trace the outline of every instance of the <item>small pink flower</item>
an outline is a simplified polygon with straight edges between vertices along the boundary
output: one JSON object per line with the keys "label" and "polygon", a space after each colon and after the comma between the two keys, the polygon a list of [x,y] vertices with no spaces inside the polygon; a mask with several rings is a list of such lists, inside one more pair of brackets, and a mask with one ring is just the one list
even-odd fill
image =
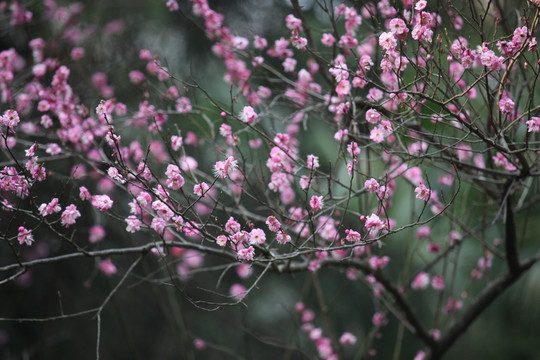
{"label": "small pink flower", "polygon": [[424,10],[427,5],[427,1],[425,0],[418,0],[415,5],[415,9],[416,11],[420,11]]}
{"label": "small pink flower", "polygon": [[500,112],[507,115],[513,114],[512,113],[514,109],[514,103],[511,99],[507,97],[504,97],[500,100],[499,105]]}
{"label": "small pink flower", "polygon": [[352,156],[355,157],[359,155],[361,151],[361,149],[356,142],[352,142],[347,145],[347,149],[348,153]]}
{"label": "small pink flower", "polygon": [[361,240],[361,237],[359,232],[349,229],[346,229],[345,232],[347,234],[346,239],[347,241],[352,242],[357,242]]}
{"label": "small pink flower", "polygon": [[364,186],[368,192],[373,193],[375,193],[379,191],[380,186],[376,179],[372,178],[365,181]]}
{"label": "small pink flower", "polygon": [[383,229],[385,226],[384,222],[375,214],[372,214],[365,219],[365,226],[371,234],[375,235],[378,231]]}
{"label": "small pink flower", "polygon": [[395,49],[397,45],[397,41],[392,32],[383,32],[379,37],[379,45],[388,51],[391,50]]}
{"label": "small pink flower", "polygon": [[215,163],[214,168],[214,175],[220,178],[226,178],[231,175],[233,171],[237,168],[238,164],[237,160],[235,160],[233,156],[229,156],[225,161],[219,161]]}
{"label": "small pink flower", "polygon": [[295,59],[291,58],[287,58],[283,61],[282,65],[284,69],[283,71],[286,72],[294,72],[295,68],[296,68],[297,62]]}
{"label": "small pink flower", "polygon": [[194,347],[198,350],[204,350],[206,347],[206,342],[205,344],[204,340],[198,338],[193,340]]}
{"label": "small pink flower", "polygon": [[210,189],[208,184],[204,182],[200,182],[202,183],[196,184],[195,183],[194,188],[193,190],[194,194],[195,194],[200,197],[203,197],[208,191]]}
{"label": "small pink flower", "polygon": [[89,242],[92,243],[96,243],[100,241],[106,236],[106,232],[102,225],[93,225],[89,230]]}
{"label": "small pink flower", "polygon": [[428,274],[424,272],[420,272],[415,278],[411,284],[411,288],[415,290],[425,289],[429,286],[430,282],[430,279]]}
{"label": "small pink flower", "polygon": [[92,196],[92,202],[91,200],[92,205],[101,211],[105,211],[110,209],[112,207],[113,203],[113,202],[108,195],[96,195]]}
{"label": "small pink flower", "polygon": [[433,289],[438,290],[442,290],[446,287],[445,286],[444,280],[442,275],[437,275],[432,278],[431,285]]}
{"label": "small pink flower", "polygon": [[280,228],[281,224],[280,223],[276,218],[276,217],[272,215],[267,217],[266,222],[267,225],[271,232],[277,232]]}
{"label": "small pink flower", "polygon": [[349,81],[347,80],[342,80],[337,84],[336,89],[336,93],[340,96],[345,96],[350,94],[351,86]]}
{"label": "small pink flower", "polygon": [[319,168],[319,158],[316,156],[311,154],[307,156],[307,167],[310,169],[314,170],[318,168]]}
{"label": "small pink flower", "polygon": [[386,267],[390,260],[388,256],[379,257],[377,256],[371,256],[368,262],[370,266],[373,270],[379,270],[385,267]]}
{"label": "small pink flower", "polygon": [[324,203],[323,200],[323,196],[314,196],[316,195],[312,196],[310,202],[309,202],[313,212],[317,212],[318,211],[322,208]]}
{"label": "small pink flower", "polygon": [[355,336],[349,332],[346,332],[342,334],[339,340],[339,341],[341,345],[353,345],[355,344],[357,340],[356,336]]}
{"label": "small pink flower", "polygon": [[176,100],[175,107],[177,112],[181,114],[186,113],[192,111],[192,106],[190,101],[189,98],[183,97],[181,97]]}
{"label": "small pink flower", "polygon": [[279,244],[283,244],[287,243],[291,241],[291,237],[287,233],[283,231],[279,231],[277,235],[276,236],[276,240],[277,240]]}
{"label": "small pink flower", "polygon": [[2,117],[1,115],[0,118],[0,124],[3,124],[8,127],[13,127],[17,125],[20,121],[19,115],[18,115],[17,111],[13,110],[7,110]]}
{"label": "small pink flower", "polygon": [[182,146],[183,145],[183,141],[182,137],[174,135],[172,136],[171,137],[171,146],[174,151],[178,151]]}
{"label": "small pink flower", "polygon": [[61,211],[61,207],[58,204],[59,202],[58,198],[53,198],[50,203],[46,204],[44,203],[39,206],[38,210],[42,216],[46,216],[51,214],[56,213]]}
{"label": "small pink flower", "polygon": [[286,20],[286,27],[290,30],[302,31],[302,23],[301,19],[296,18],[294,15],[290,14],[286,16],[285,22]]}
{"label": "small pink flower", "polygon": [[321,39],[321,43],[325,46],[329,47],[333,45],[335,43],[335,39],[333,35],[329,33],[323,33]]}
{"label": "small pink flower", "polygon": [[419,186],[415,188],[415,193],[417,193],[416,198],[424,201],[428,201],[430,198],[431,194],[431,190],[428,189],[424,184],[420,184]]}
{"label": "small pink flower", "polygon": [[413,360],[424,360],[425,356],[426,355],[424,351],[420,350],[416,353],[416,354]]}
{"label": "small pink flower", "polygon": [[440,251],[441,246],[437,243],[433,242],[429,242],[431,243],[428,243],[427,248],[428,252],[432,253],[436,253]]}
{"label": "small pink flower", "polygon": [[249,243],[252,244],[261,244],[265,242],[266,240],[266,236],[263,230],[259,228],[255,228],[254,230],[253,228],[249,234]]}
{"label": "small pink flower", "polygon": [[226,246],[227,241],[227,237],[224,235],[220,235],[216,237],[216,244],[222,247]]}
{"label": "small pink flower", "polygon": [[347,140],[348,134],[348,130],[346,129],[339,129],[334,135],[334,139],[337,141],[343,141]]}
{"label": "small pink flower", "polygon": [[108,276],[110,276],[116,273],[118,271],[117,270],[116,266],[112,263],[111,259],[106,259],[99,262],[99,268],[101,272]]}
{"label": "small pink flower", "polygon": [[304,190],[306,190],[310,188],[312,183],[312,179],[309,177],[305,175],[302,175],[299,181],[299,183],[300,187]]}
{"label": "small pink flower", "polygon": [[419,239],[423,239],[428,238],[431,234],[431,230],[429,226],[425,225],[419,227],[416,233],[416,238]]}
{"label": "small pink flower", "polygon": [[79,189],[80,193],[79,194],[79,198],[80,196],[81,200],[90,200],[92,196],[90,194],[87,188],[83,186],[82,185]]}
{"label": "small pink flower", "polygon": [[230,295],[237,300],[241,300],[245,297],[247,293],[247,289],[242,284],[236,283],[232,285],[229,291]]}
{"label": "small pink flower", "polygon": [[174,215],[174,213],[169,206],[163,202],[159,200],[155,200],[157,201],[152,202],[152,209],[155,210],[158,216],[166,221],[170,220]]}
{"label": "small pink flower", "polygon": [[185,181],[181,174],[180,175],[180,170],[177,165],[171,164],[170,163],[167,167],[166,173],[165,173],[167,177],[166,183],[167,187],[168,187],[174,190],[178,190],[179,189],[184,185]]}
{"label": "small pink flower", "polygon": [[156,217],[152,219],[151,226],[157,233],[161,234],[163,233],[166,226],[166,222],[164,219]]}
{"label": "small pink flower", "polygon": [[256,121],[258,117],[254,110],[251,106],[245,106],[242,111],[242,112],[240,116],[241,120],[245,122],[250,124]]}
{"label": "small pink flower", "polygon": [[384,326],[386,325],[388,321],[384,313],[378,312],[374,314],[372,320],[373,325],[378,326]]}
{"label": "small pink flower", "polygon": [[230,217],[225,225],[225,230],[231,235],[239,232],[241,228],[240,224],[234,219],[235,218]]}
{"label": "small pink flower", "polygon": [[55,143],[51,143],[47,145],[46,153],[47,153],[54,156],[60,154],[62,150],[61,149],[59,145]]}
{"label": "small pink flower", "polygon": [[254,250],[253,246],[248,246],[250,247],[238,250],[237,255],[238,259],[240,260],[253,261],[255,252],[255,248]]}
{"label": "small pink flower", "polygon": [[526,123],[528,127],[528,132],[536,133],[540,132],[540,118],[536,117],[531,117],[531,119],[526,122]]}
{"label": "small pink flower", "polygon": [[381,114],[376,110],[372,109],[368,109],[365,115],[366,121],[367,121],[372,124],[375,124],[379,122],[381,118]]}
{"label": "small pink flower", "polygon": [[28,230],[22,226],[21,225],[18,229],[18,233],[17,238],[19,242],[20,245],[25,244],[29,246],[32,245],[33,241],[34,241],[33,236],[30,230]]}
{"label": "small pink flower", "polygon": [[370,132],[370,139],[374,141],[374,142],[378,144],[384,141],[385,139],[385,135],[381,128],[379,127],[375,127],[377,128],[373,128]]}
{"label": "small pink flower", "polygon": [[76,222],[76,219],[81,216],[81,214],[77,209],[77,207],[73,204],[67,206],[61,216],[61,221],[62,225],[68,227]]}

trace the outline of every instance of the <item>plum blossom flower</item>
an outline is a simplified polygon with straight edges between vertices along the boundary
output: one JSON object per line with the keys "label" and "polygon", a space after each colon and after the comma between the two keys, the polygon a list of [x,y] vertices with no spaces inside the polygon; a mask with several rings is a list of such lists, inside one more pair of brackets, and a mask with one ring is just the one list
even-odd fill
{"label": "plum blossom flower", "polygon": [[59,201],[58,198],[54,198],[47,204],[44,203],[39,206],[38,210],[42,216],[46,216],[51,214],[56,213],[61,211],[61,207],[58,205]]}
{"label": "plum blossom flower", "polygon": [[284,69],[285,72],[294,72],[295,68],[296,68],[297,62],[295,59],[291,58],[287,58],[283,61],[282,65]]}
{"label": "plum blossom flower", "polygon": [[425,0],[418,0],[415,5],[415,9],[416,11],[420,11],[424,10],[427,5],[427,1]]}
{"label": "plum blossom flower", "polygon": [[224,235],[218,235],[216,238],[216,244],[222,247],[226,246],[227,240],[228,240],[226,236]]}
{"label": "plum blossom flower", "polygon": [[415,235],[417,239],[423,239],[428,238],[431,234],[431,230],[429,226],[425,225],[424,226],[420,226],[417,230]]}
{"label": "plum blossom flower", "polygon": [[243,109],[241,114],[240,115],[241,120],[245,122],[246,123],[250,124],[256,121],[258,117],[258,116],[254,110],[251,106],[245,106]]}
{"label": "plum blossom flower", "polygon": [[176,111],[181,114],[186,113],[192,111],[192,106],[190,101],[189,98],[185,97],[181,97],[176,100],[175,107]]}
{"label": "plum blossom flower", "polygon": [[432,278],[431,285],[433,289],[438,290],[442,290],[446,287],[445,286],[444,280],[442,275],[437,275]]}
{"label": "plum blossom flower", "polygon": [[360,154],[361,150],[361,148],[359,147],[357,142],[352,142],[347,145],[347,150],[350,155],[354,157],[358,156]]}
{"label": "plum blossom flower", "polygon": [[167,221],[171,219],[174,215],[174,212],[172,211],[168,205],[159,200],[155,200],[152,204],[152,209],[156,211],[157,215],[161,218]]}
{"label": "plum blossom flower", "polygon": [[397,45],[397,41],[392,32],[383,32],[379,37],[379,45],[385,49],[387,51],[393,50],[395,49]]}
{"label": "plum blossom flower", "polygon": [[365,221],[365,226],[372,235],[375,235],[378,231],[383,229],[385,226],[384,222],[375,214],[372,214],[366,218]]}
{"label": "plum blossom flower", "polygon": [[345,96],[350,94],[351,86],[349,81],[347,80],[342,80],[337,84],[336,89],[336,93],[340,96]]}
{"label": "plum blossom flower", "polygon": [[353,345],[355,344],[357,340],[356,336],[355,336],[349,332],[346,332],[342,334],[339,340],[339,341],[341,345]]}
{"label": "plum blossom flower", "polygon": [[198,184],[193,185],[195,186],[194,187],[193,191],[197,196],[202,197],[208,192],[210,188],[208,184],[206,182],[202,182]]}
{"label": "plum blossom flower", "polygon": [[96,243],[102,240],[103,240],[106,235],[106,232],[102,225],[93,225],[89,230],[89,242],[92,243]]}
{"label": "plum blossom flower", "polygon": [[367,121],[372,124],[376,124],[380,121],[381,117],[381,115],[377,110],[373,109],[368,109],[370,110],[367,110],[365,115],[366,121]]}
{"label": "plum blossom flower", "polygon": [[230,295],[237,300],[242,300],[247,294],[247,289],[241,284],[237,283],[232,285],[229,291]]}
{"label": "plum blossom flower", "polygon": [[417,193],[416,198],[424,201],[428,201],[430,198],[431,194],[431,190],[430,190],[423,184],[421,184],[415,188],[415,193]]}
{"label": "plum blossom flower", "polygon": [[514,103],[511,99],[507,97],[504,97],[500,99],[499,105],[499,109],[501,112],[502,113],[508,115],[512,113],[514,109]]}
{"label": "plum blossom flower", "polygon": [[314,170],[318,168],[319,168],[319,158],[316,156],[311,154],[307,156],[307,167],[310,169]]}
{"label": "plum blossom flower", "polygon": [[227,233],[231,234],[231,235],[239,232],[241,228],[240,224],[234,219],[235,218],[230,217],[225,225],[225,229]]}
{"label": "plum blossom flower", "polygon": [[105,259],[99,262],[99,268],[102,273],[108,276],[110,276],[116,273],[118,271],[117,270],[116,266],[112,263],[111,259]]}
{"label": "plum blossom flower", "polygon": [[174,151],[177,151],[182,147],[183,143],[183,138],[180,136],[173,135],[172,137],[171,135],[171,146]]}
{"label": "plum blossom flower", "polygon": [[172,189],[177,190],[179,189],[184,185],[185,181],[181,174],[180,175],[180,170],[177,165],[171,164],[170,163],[167,167],[166,173],[165,173],[167,177],[166,183],[167,187],[171,188]]}
{"label": "plum blossom flower", "polygon": [[359,233],[356,231],[350,229],[346,229],[345,232],[347,234],[346,239],[347,241],[352,242],[356,242],[360,241],[361,237]]}
{"label": "plum blossom flower", "polygon": [[389,262],[390,258],[387,256],[380,257],[378,256],[371,256],[368,262],[370,266],[373,270],[379,270],[385,267],[386,267]]}
{"label": "plum blossom flower", "polygon": [[238,162],[237,161],[233,156],[229,156],[225,161],[219,161],[215,163],[214,168],[214,175],[217,177],[221,178],[225,178],[231,175],[232,173],[237,167]]}
{"label": "plum blossom flower", "polygon": [[90,200],[91,198],[91,196],[87,188],[83,186],[82,185],[79,189],[79,196],[81,199],[82,200]]}
{"label": "plum blossom flower", "polygon": [[76,206],[77,205],[72,204],[67,206],[61,216],[61,222],[65,227],[69,227],[71,225],[75,224],[77,218],[81,216],[81,214],[78,210]]}
{"label": "plum blossom flower", "polygon": [[276,232],[280,229],[281,225],[281,224],[277,219],[275,216],[271,215],[267,217],[266,222],[267,225],[271,232]]}
{"label": "plum blossom flower", "polygon": [[93,196],[92,197],[92,202],[91,200],[92,205],[101,211],[105,211],[110,209],[114,203],[108,195],[95,195]]}
{"label": "plum blossom flower", "polygon": [[261,244],[265,242],[266,240],[266,236],[263,230],[259,228],[255,228],[254,230],[253,228],[249,234],[249,243],[252,244]]}
{"label": "plum blossom flower", "polygon": [[18,227],[18,232],[17,239],[20,245],[25,244],[29,246],[33,244],[34,239],[31,231],[22,226]]}
{"label": "plum blossom flower", "polygon": [[420,272],[420,273],[416,275],[416,276],[411,284],[411,288],[415,290],[418,290],[425,289],[429,286],[430,282],[430,278],[428,274],[424,272]]}
{"label": "plum blossom flower", "polygon": [[379,191],[380,186],[376,179],[372,178],[365,181],[364,186],[367,191],[373,193],[375,193]]}
{"label": "plum blossom flower", "polygon": [[531,117],[531,119],[526,122],[528,129],[527,131],[530,132],[536,133],[540,132],[540,118],[536,117]]}
{"label": "plum blossom flower", "polygon": [[59,145],[55,143],[51,143],[47,145],[46,153],[47,153],[54,156],[60,154],[62,150],[61,149]]}
{"label": "plum blossom flower", "polygon": [[292,31],[292,30],[301,31],[302,29],[302,23],[301,19],[295,17],[294,15],[290,14],[285,18],[287,28]]}
{"label": "plum blossom flower", "polygon": [[276,241],[277,239],[278,243],[283,244],[287,243],[291,241],[291,236],[287,234],[287,233],[283,231],[279,231],[277,235],[276,236]]}
{"label": "plum blossom flower", "polygon": [[155,218],[152,219],[151,226],[157,233],[162,234],[165,229],[166,225],[166,223],[164,219],[155,217],[157,218]]}
{"label": "plum blossom flower", "polygon": [[20,121],[19,115],[18,115],[17,111],[13,110],[6,110],[3,116],[0,116],[0,124],[2,124],[8,127],[13,127],[17,125]]}
{"label": "plum blossom flower", "polygon": [[384,141],[385,139],[385,131],[379,126],[377,126],[370,131],[370,139],[374,141],[374,142],[378,144]]}
{"label": "plum blossom flower", "polygon": [[333,35],[329,33],[323,33],[321,37],[321,43],[325,46],[329,47],[333,45],[335,43],[335,39]]}
{"label": "plum blossom flower", "polygon": [[314,213],[315,212],[319,211],[322,208],[324,203],[323,200],[323,196],[317,196],[313,195],[311,198],[309,203]]}
{"label": "plum blossom flower", "polygon": [[378,312],[374,314],[372,320],[373,325],[378,326],[385,326],[388,322],[388,321],[384,313]]}
{"label": "plum blossom flower", "polygon": [[239,260],[252,261],[253,261],[255,252],[255,250],[252,245],[247,248],[241,249],[237,251],[237,256]]}
{"label": "plum blossom flower", "polygon": [[391,19],[388,26],[390,31],[398,38],[402,40],[405,39],[406,36],[409,30],[408,29],[404,20],[399,18],[395,18]]}

